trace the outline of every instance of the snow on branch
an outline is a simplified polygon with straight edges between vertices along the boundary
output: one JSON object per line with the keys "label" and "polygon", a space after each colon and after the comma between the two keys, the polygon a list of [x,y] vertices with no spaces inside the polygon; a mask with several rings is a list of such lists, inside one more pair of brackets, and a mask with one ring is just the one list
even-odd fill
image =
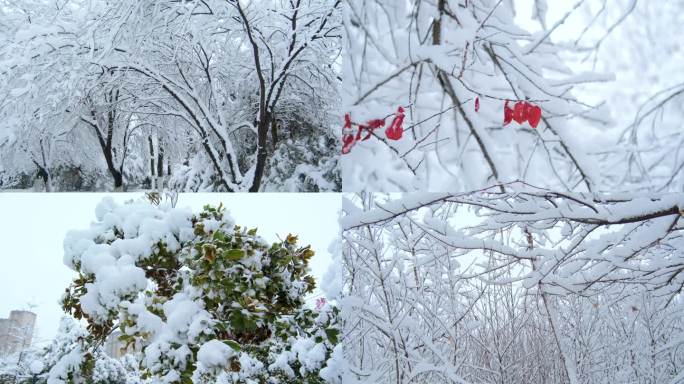
{"label": "snow on branch", "polygon": [[[684,367],[683,355],[667,340],[681,338],[681,319],[684,264],[681,219],[684,194],[599,194],[554,192],[518,182],[469,193],[419,193],[400,195],[349,195],[345,200],[342,219],[344,282],[342,308],[350,368],[360,382],[410,383],[415,380],[439,383],[464,382],[474,383],[593,382],[628,381],[637,376],[674,378]],[[629,354],[649,357],[642,331],[657,334],[658,360],[670,359],[674,363],[645,373],[638,362],[622,364]],[[629,322],[639,331],[619,329]],[[655,327],[649,320],[657,317],[661,323]]]}

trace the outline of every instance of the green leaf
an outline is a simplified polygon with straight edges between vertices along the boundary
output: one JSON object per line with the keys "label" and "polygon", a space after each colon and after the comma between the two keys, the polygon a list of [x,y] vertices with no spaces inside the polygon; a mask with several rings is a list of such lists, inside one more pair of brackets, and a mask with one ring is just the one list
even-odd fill
{"label": "green leaf", "polygon": [[242,259],[244,257],[245,253],[243,250],[239,249],[232,249],[224,252],[224,257],[225,257],[230,260],[235,261]]}
{"label": "green leaf", "polygon": [[241,347],[236,341],[230,340],[224,340],[223,342],[231,348],[236,351],[239,352],[241,351]]}
{"label": "green leaf", "polygon": [[337,344],[338,342],[338,338],[340,331],[334,328],[329,328],[325,330],[326,335],[329,341],[333,344]]}
{"label": "green leaf", "polygon": [[226,241],[226,236],[223,232],[219,231],[215,231],[212,236],[213,240],[218,241]]}

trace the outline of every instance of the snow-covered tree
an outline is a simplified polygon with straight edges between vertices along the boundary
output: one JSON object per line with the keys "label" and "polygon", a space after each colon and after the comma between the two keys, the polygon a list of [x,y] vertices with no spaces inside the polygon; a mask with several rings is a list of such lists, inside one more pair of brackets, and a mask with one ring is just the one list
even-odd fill
{"label": "snow-covered tree", "polygon": [[345,352],[354,378],[363,383],[546,383],[679,382],[684,376],[682,297],[684,266],[681,217],[684,198],[681,194],[661,195],[619,194],[610,195],[558,193],[517,183],[491,188],[482,192],[415,194],[401,196],[363,195],[346,200],[344,207],[342,264],[344,281],[341,303]]}
{"label": "snow-covered tree", "polygon": [[87,321],[87,333],[80,347],[58,362],[76,377],[93,365],[91,351],[118,327],[121,333],[120,339],[130,350],[140,351],[141,375],[157,382],[176,383],[293,383],[298,382],[317,383],[335,379],[336,371],[327,367],[339,338],[336,308],[327,303],[315,309],[304,306],[305,295],[314,289],[315,281],[308,273],[308,263],[315,252],[309,247],[300,247],[293,235],[270,245],[253,230],[237,226],[221,207],[206,207],[198,214],[149,201],[136,201],[119,206],[111,200],[104,200],[97,208],[97,220],[88,230],[70,232],[65,241],[65,263],[79,274],[62,299],[63,308],[75,317]]}
{"label": "snow-covered tree", "polygon": [[[340,185],[335,165],[337,143],[330,128],[335,118],[339,81],[335,60],[339,53],[340,25],[338,16],[341,0],[250,1],[221,0],[180,2],[173,0],[147,3],[136,1],[85,1],[79,0],[44,2],[32,10],[32,0],[6,5],[9,32],[0,37],[0,114],[11,123],[0,144],[7,148],[18,147],[22,139],[28,148],[3,159],[5,172],[17,174],[35,166],[50,178],[59,164],[105,170],[114,189],[121,190],[127,182],[134,188],[149,180],[185,190],[260,191],[269,181],[271,189],[337,190]],[[277,171],[271,171],[273,160],[282,163]],[[11,167],[10,162],[25,162],[25,167]],[[302,153],[302,147],[311,147],[311,154]],[[290,182],[305,175],[305,182]]]}
{"label": "snow-covered tree", "polygon": [[133,384],[141,381],[135,369],[128,367],[119,360],[106,355],[100,348],[93,349],[88,357],[90,363],[83,365],[83,372],[79,371],[81,367],[81,354],[88,334],[84,326],[73,318],[65,316],[61,319],[55,338],[48,344],[42,347],[33,347],[1,360],[0,383],[24,384],[76,382],[79,374],[87,383],[98,384]]}
{"label": "snow-covered tree", "polygon": [[34,348],[29,348],[18,353],[0,357],[0,384],[28,383],[30,379],[35,378],[42,368],[42,364],[40,361],[38,351]]}
{"label": "snow-covered tree", "polygon": [[587,96],[602,95],[611,109],[616,126],[609,134],[618,137],[617,145],[608,146],[599,151],[601,162],[609,162],[611,171],[606,182],[620,189],[635,188],[657,192],[683,191],[681,150],[682,144],[682,112],[684,105],[684,75],[678,65],[684,58],[684,53],[673,32],[684,9],[684,1],[667,2],[655,7],[648,1],[631,0],[605,1],[584,3],[581,14],[587,25],[582,34],[573,37],[573,44],[579,47],[579,53],[569,63],[591,70],[615,73],[618,80],[608,86],[585,85],[580,93]]}
{"label": "snow-covered tree", "polygon": [[[549,32],[529,33],[516,23],[513,2],[492,0],[470,1],[440,0],[428,3],[417,1],[400,2],[388,0],[366,1],[351,0],[345,22],[348,37],[344,55],[345,100],[353,124],[363,124],[371,119],[384,119],[400,106],[406,110],[403,137],[399,139],[374,131],[375,140],[359,141],[343,159],[344,190],[410,191],[415,190],[468,190],[519,179],[539,185],[570,189],[596,190],[603,171],[586,157],[577,130],[581,128],[583,135],[598,135],[605,120],[599,115],[597,106],[588,105],[571,92],[574,84],[608,78],[593,73],[575,74],[559,56],[565,48],[549,40]],[[525,104],[542,109],[534,122],[526,117]],[[511,107],[510,119],[503,112]],[[521,113],[512,113],[519,103]]]}
{"label": "snow-covered tree", "polygon": [[[684,6],[679,0],[660,7],[639,0],[556,2],[544,0],[437,0],[433,1],[349,0],[344,22],[347,35],[343,55],[344,104],[350,118],[345,124],[343,140],[349,147],[341,159],[344,191],[467,191],[518,180],[555,190],[605,192],[617,190],[681,190],[681,73],[677,65],[682,54],[672,33]],[[523,23],[518,14],[523,7],[531,7],[533,20]],[[401,116],[400,135],[390,122]]]}

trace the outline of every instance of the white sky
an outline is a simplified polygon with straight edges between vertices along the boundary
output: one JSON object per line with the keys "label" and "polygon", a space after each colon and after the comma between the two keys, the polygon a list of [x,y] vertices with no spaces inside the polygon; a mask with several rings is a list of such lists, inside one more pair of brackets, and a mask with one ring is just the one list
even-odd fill
{"label": "white sky", "polygon": [[[121,193],[117,194],[95,193],[50,194],[40,193],[0,193],[0,317],[5,318],[12,309],[28,309],[29,302],[38,306],[32,309],[37,315],[37,335],[39,343],[54,337],[62,311],[57,302],[75,274],[62,263],[62,242],[68,230],[86,228],[95,218],[94,207],[105,196],[111,196],[120,203],[143,195],[139,193]],[[302,245],[311,244],[316,253],[311,263],[312,273],[319,283],[331,260],[328,247],[338,234],[337,214],[341,206],[341,199],[339,194],[271,194],[267,193],[249,194],[196,193],[179,195],[177,207],[190,207],[196,212],[206,204],[216,205],[221,201],[239,226],[258,227],[260,235],[270,241],[277,241],[277,236],[283,238],[289,233],[297,234]]]}

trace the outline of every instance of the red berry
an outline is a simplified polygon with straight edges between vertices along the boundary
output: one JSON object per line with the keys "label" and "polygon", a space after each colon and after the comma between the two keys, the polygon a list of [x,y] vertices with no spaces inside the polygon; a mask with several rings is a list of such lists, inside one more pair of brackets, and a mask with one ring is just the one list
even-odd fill
{"label": "red berry", "polygon": [[480,107],[480,104],[479,97],[476,97],[475,102],[475,112],[478,112]]}

